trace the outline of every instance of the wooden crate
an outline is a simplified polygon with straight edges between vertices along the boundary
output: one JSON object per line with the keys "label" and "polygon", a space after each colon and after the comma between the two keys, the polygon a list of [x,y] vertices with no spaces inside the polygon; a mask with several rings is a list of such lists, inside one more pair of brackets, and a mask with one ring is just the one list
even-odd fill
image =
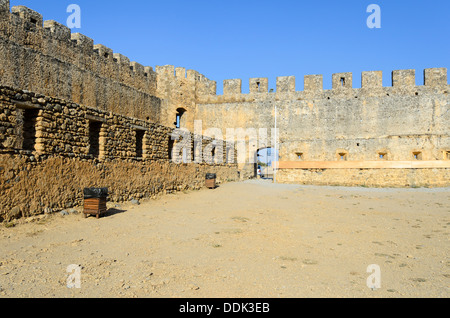
{"label": "wooden crate", "polygon": [[84,199],[84,207],[83,216],[86,217],[89,215],[94,215],[98,218],[107,212],[107,205],[106,207],[107,199],[105,198],[90,198],[88,199]]}
{"label": "wooden crate", "polygon": [[216,188],[216,179],[206,179],[205,184],[207,188],[214,189]]}

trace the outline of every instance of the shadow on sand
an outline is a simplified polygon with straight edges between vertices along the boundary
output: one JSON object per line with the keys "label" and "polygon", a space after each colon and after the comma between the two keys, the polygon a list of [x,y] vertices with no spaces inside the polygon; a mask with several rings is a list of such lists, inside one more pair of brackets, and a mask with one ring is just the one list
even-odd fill
{"label": "shadow on sand", "polygon": [[106,217],[110,217],[114,215],[127,212],[127,210],[125,210],[114,208],[110,208],[104,213],[98,215],[98,216],[95,214],[84,214],[83,212],[83,217],[87,218],[90,217],[102,218]]}

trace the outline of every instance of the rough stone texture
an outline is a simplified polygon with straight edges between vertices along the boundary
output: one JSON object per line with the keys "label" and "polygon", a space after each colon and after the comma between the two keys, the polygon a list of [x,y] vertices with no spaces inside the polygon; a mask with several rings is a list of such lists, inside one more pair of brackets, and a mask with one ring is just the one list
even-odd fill
{"label": "rough stone texture", "polygon": [[18,89],[24,89],[45,95],[73,101],[79,103],[129,116],[137,117],[143,119],[149,118],[154,121],[159,121],[161,100],[156,97],[156,74],[152,72],[144,74],[132,69],[130,63],[125,64],[113,59],[110,49],[94,50],[93,40],[81,34],[71,34],[68,28],[53,21],[46,21],[42,24],[42,16],[25,7],[12,7],[12,14],[2,14],[0,21],[0,70],[1,84]]}
{"label": "rough stone texture", "polygon": [[364,89],[368,89],[381,88],[382,86],[382,72],[380,71],[374,71],[370,72],[362,72],[362,80],[361,87]]}
{"label": "rough stone texture", "polygon": [[282,183],[289,183],[309,185],[348,186],[385,187],[445,187],[449,185],[450,173],[450,169],[307,169],[294,169],[290,170],[280,170],[277,175],[277,180]]}
{"label": "rough stone texture", "polygon": [[[139,64],[79,33],[72,34],[68,28],[54,21],[43,21],[42,15],[23,6],[11,7],[8,0],[0,0],[0,154],[25,157],[31,162],[41,163],[54,157],[77,160],[93,164],[119,161],[129,164],[144,165],[170,161],[171,144],[169,138],[179,115],[181,126],[191,133],[191,159],[199,149],[193,149],[194,120],[202,120],[202,134],[210,128],[220,128],[225,136],[226,128],[264,128],[269,130],[275,126],[275,113],[280,134],[280,161],[328,161],[339,160],[344,152],[348,161],[368,161],[380,159],[380,154],[384,154],[384,160],[450,160],[450,146],[449,129],[450,118],[447,76],[446,68],[425,69],[424,74],[424,86],[415,86],[415,70],[398,70],[392,72],[392,87],[382,87],[382,71],[362,72],[361,89],[353,89],[353,73],[337,73],[332,76],[332,90],[323,90],[323,75],[309,75],[304,77],[304,91],[295,91],[295,76],[277,77],[276,92],[268,91],[268,78],[251,78],[249,94],[242,94],[242,79],[224,80],[223,95],[216,95],[217,83],[196,71],[169,65],[152,67]],[[434,185],[450,185],[450,181],[442,183],[440,176],[446,176],[445,169],[424,169],[414,173],[426,180],[435,180]],[[254,165],[241,163],[238,168],[243,179],[254,175]],[[381,185],[385,185],[383,168],[367,172]],[[304,182],[306,177],[293,169],[280,174],[298,176],[298,182]],[[204,139],[201,150],[212,155],[215,151]],[[338,180],[343,170],[328,169],[328,174]],[[392,184],[401,186],[406,183],[400,178],[393,178]],[[227,157],[227,151],[214,155]],[[23,207],[14,209],[15,215]]]}
{"label": "rough stone texture", "polygon": [[395,87],[408,87],[415,86],[415,70],[397,70],[392,72],[392,86]]}
{"label": "rough stone texture", "polygon": [[0,12],[1,14],[6,13],[8,13],[10,10],[10,1],[8,0],[0,0]]}
{"label": "rough stone texture", "polygon": [[2,199],[0,203],[0,221],[32,216],[44,213],[52,213],[83,204],[83,189],[87,187],[108,187],[111,202],[120,202],[144,198],[153,198],[157,195],[178,191],[199,189],[205,185],[205,173],[217,173],[217,183],[237,180],[238,175],[234,166],[228,165],[215,166],[191,164],[185,164],[177,165],[168,161],[130,162],[126,162],[119,160],[108,162],[96,162],[74,158],[52,157],[39,162],[32,162],[28,156],[12,155],[0,155],[0,195]]}
{"label": "rough stone texture", "polygon": [[196,97],[216,93],[216,83],[195,71],[178,68],[175,76],[173,66],[156,67],[156,72],[149,66],[144,66],[100,44],[94,44],[94,40],[80,33],[71,33],[69,28],[52,20],[43,21],[42,15],[24,6],[14,6],[9,13],[9,1],[1,0],[0,5],[0,84],[17,89],[22,89],[45,95],[67,100],[123,115],[159,123],[173,128],[177,108],[185,108],[190,116],[188,123],[193,122],[192,111]]}
{"label": "rough stone texture", "polygon": [[315,92],[322,91],[323,89],[323,76],[321,75],[308,75],[304,77],[304,91],[313,93]]}
{"label": "rough stone texture", "polygon": [[[310,160],[322,161],[335,160],[336,149],[348,149],[352,160],[377,160],[378,150],[388,149],[392,155],[391,160],[410,160],[412,152],[418,149],[423,151],[423,160],[443,160],[442,151],[450,147],[450,140],[448,135],[450,118],[448,93],[449,87],[444,76],[439,76],[440,80],[434,82],[426,77],[429,86],[406,85],[411,80],[403,80],[406,84],[387,87],[380,87],[381,72],[366,72],[363,78],[365,85],[361,90],[338,86],[332,90],[312,90],[310,86],[303,92],[257,94],[241,94],[230,96],[208,96],[198,101],[196,118],[203,118],[203,128],[216,127],[222,128],[233,127],[274,128],[274,109],[276,105],[281,138],[281,160],[294,160],[295,150],[303,150]],[[346,73],[337,75],[335,79],[343,77],[347,79],[352,77]],[[321,77],[308,77],[304,81],[314,82]],[[425,74],[434,74],[430,69]],[[408,76],[414,73],[407,71]]]}
{"label": "rough stone texture", "polygon": [[[190,163],[175,164],[170,159],[169,141],[173,128],[80,105],[75,103],[30,92],[0,86],[0,195],[2,199],[0,203],[0,220],[9,220],[16,217],[26,217],[37,214],[53,212],[81,204],[82,189],[86,187],[108,187],[111,192],[111,200],[117,202],[135,198],[152,197],[157,194],[188,189],[197,189],[203,186],[206,173],[217,173],[219,183],[231,180],[238,180],[237,165],[217,160],[221,153],[216,153],[217,161],[202,161],[198,164]],[[211,140],[202,138],[202,150],[209,149]]]}
{"label": "rough stone texture", "polygon": [[277,77],[276,87],[277,86],[276,92],[294,92],[295,90],[295,77],[293,76],[287,76],[283,77]]}
{"label": "rough stone texture", "polygon": [[432,87],[446,86],[447,82],[448,82],[447,77],[447,69],[443,68],[434,68],[432,69],[425,69],[424,71],[424,75],[425,81],[424,85]]}
{"label": "rough stone texture", "polygon": [[[280,161],[332,161],[340,159],[339,153],[347,153],[347,161],[365,161],[380,160],[380,154],[385,154],[384,160],[402,161],[415,160],[414,153],[420,153],[420,161],[448,160],[448,152],[450,148],[450,101],[448,93],[447,69],[425,69],[425,86],[415,86],[415,70],[401,70],[393,72],[393,87],[382,87],[382,72],[363,72],[362,77],[362,88],[352,88],[352,73],[333,74],[333,90],[323,90],[323,77],[319,75],[305,76],[305,91],[286,91],[277,89],[276,93],[225,94],[221,96],[207,96],[197,101],[196,117],[203,119],[203,128],[218,127],[224,130],[229,127],[256,128],[273,128],[275,124],[275,106],[277,110],[277,125],[280,131]],[[380,184],[384,184],[383,171],[376,170],[371,173],[379,176]],[[423,179],[432,184],[434,173],[430,173],[430,177]],[[450,179],[445,183],[436,180],[435,185],[450,184]],[[399,179],[396,185],[407,184]],[[298,159],[298,153],[303,153],[302,159]]]}
{"label": "rough stone texture", "polygon": [[160,123],[168,127],[175,127],[176,117],[179,109],[186,113],[183,116],[182,127],[193,131],[195,107],[198,96],[207,96],[216,94],[216,82],[209,80],[203,75],[196,71],[179,67],[175,69],[173,65],[157,66],[155,70],[157,75],[157,96],[162,99],[161,110]]}
{"label": "rough stone texture", "polygon": [[249,83],[250,93],[267,93],[268,91],[268,79],[266,78],[253,78],[249,80]]}
{"label": "rough stone texture", "polygon": [[336,90],[345,90],[352,89],[352,73],[337,73],[332,75],[332,88]]}
{"label": "rough stone texture", "polygon": [[224,85],[223,89],[224,95],[232,95],[241,94],[242,92],[242,80],[238,79],[231,79],[229,80],[225,80],[223,85]]}
{"label": "rough stone texture", "polygon": [[[0,88],[0,105],[3,112],[0,116],[0,152],[7,153],[12,153],[22,150],[27,150],[31,153],[36,152],[35,156],[58,154],[69,157],[76,157],[84,159],[94,159],[90,152],[89,141],[89,128],[92,123],[100,123],[102,127],[98,135],[100,150],[98,157],[105,159],[111,159],[118,158],[131,160],[136,159],[136,132],[140,130],[146,131],[143,140],[143,147],[144,159],[167,159],[169,133],[173,130],[163,126],[97,109],[79,105],[68,101],[43,96],[26,91],[19,91],[7,88]],[[31,149],[24,149],[23,121],[24,112],[35,109],[35,146]]]}

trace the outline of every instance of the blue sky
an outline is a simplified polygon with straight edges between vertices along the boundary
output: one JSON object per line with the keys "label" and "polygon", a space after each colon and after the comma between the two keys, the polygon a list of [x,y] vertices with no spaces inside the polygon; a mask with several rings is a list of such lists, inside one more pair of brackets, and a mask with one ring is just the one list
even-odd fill
{"label": "blue sky", "polygon": [[[243,79],[243,92],[248,93],[248,79],[254,77],[269,77],[269,88],[275,89],[276,76],[296,76],[296,90],[303,90],[303,75],[324,74],[324,89],[331,89],[331,74],[341,72],[353,72],[354,88],[361,87],[361,71],[383,71],[384,86],[391,86],[391,71],[401,69],[416,69],[417,85],[423,85],[423,68],[444,67],[450,69],[450,1],[446,0],[317,0],[313,1],[289,0],[268,1],[264,0],[167,0],[161,1],[145,0],[111,1],[95,0],[11,0],[11,5],[24,5],[42,14],[45,20],[55,20],[65,25],[69,14],[65,11],[68,5],[74,3],[81,7],[81,29],[72,29],[94,39],[96,44],[102,44],[146,66],[164,65],[169,64],[196,70],[218,83],[218,94],[222,93],[222,82],[226,79],[239,78]],[[372,3],[381,6],[381,29],[369,29],[365,23],[370,14],[366,12],[367,6]]]}

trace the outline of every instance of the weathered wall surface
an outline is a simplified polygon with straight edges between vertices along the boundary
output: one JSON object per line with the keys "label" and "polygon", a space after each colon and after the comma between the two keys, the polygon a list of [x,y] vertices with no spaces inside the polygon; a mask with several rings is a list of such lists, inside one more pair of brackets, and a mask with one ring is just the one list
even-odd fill
{"label": "weathered wall surface", "polygon": [[[72,34],[68,28],[54,21],[43,21],[42,15],[22,6],[10,8],[9,0],[0,0],[0,153],[23,169],[22,158],[28,160],[27,165],[46,167],[43,162],[57,158],[104,165],[117,164],[112,170],[121,172],[120,163],[131,165],[127,169],[158,164],[165,174],[176,168],[170,164],[170,152],[176,143],[169,142],[169,136],[176,124],[177,114],[181,116],[180,126],[190,130],[192,158],[194,154],[194,120],[202,120],[202,135],[208,128],[219,128],[226,139],[226,128],[241,128],[268,129],[266,144],[249,145],[255,149],[269,146],[276,118],[279,131],[279,148],[280,162],[320,162],[344,160],[348,162],[424,160],[429,162],[450,160],[450,102],[446,68],[425,69],[423,86],[415,86],[415,70],[401,70],[392,72],[392,87],[382,87],[382,72],[363,72],[361,88],[353,88],[353,73],[332,74],[332,90],[324,90],[322,75],[309,75],[304,77],[304,91],[296,91],[296,78],[291,76],[277,78],[276,92],[268,92],[268,78],[251,78],[249,84],[250,94],[242,94],[242,79],[224,80],[224,95],[216,96],[216,83],[196,71],[170,65],[151,67],[145,67],[80,34]],[[344,185],[361,184],[355,171],[363,171],[367,178],[373,178],[373,185],[406,185],[411,175],[422,176],[424,185],[433,180],[435,185],[450,184],[440,178],[447,175],[447,169],[442,167],[434,169],[407,169],[396,171],[389,169],[350,169],[348,174],[357,176],[341,179]],[[323,175],[316,174],[314,169],[286,169],[281,171],[279,180],[317,183],[321,184],[341,175],[345,169],[326,169]],[[252,164],[228,165],[213,165],[234,175],[239,168],[242,178],[250,177],[255,170]],[[201,146],[205,153],[215,152],[204,139]],[[393,177],[391,183],[385,183],[385,173]],[[188,179],[180,176],[184,185],[189,185]],[[228,157],[226,151],[215,156]],[[10,184],[12,179],[8,176],[4,184]],[[189,170],[187,176],[197,179]],[[244,135],[235,139],[250,139]],[[204,173],[199,167],[195,172]]]}
{"label": "weathered wall surface", "polygon": [[278,182],[308,185],[346,186],[384,187],[449,187],[450,168],[445,169],[293,169],[287,170],[283,169],[278,172],[277,177]]}
{"label": "weathered wall surface", "polygon": [[[238,179],[237,165],[233,164],[221,163],[217,161],[175,164],[171,159],[171,149],[170,142],[173,129],[146,121],[96,109],[26,91],[15,90],[7,87],[0,87],[0,198],[0,220],[28,216],[50,211],[56,211],[83,203],[82,190],[86,187],[108,187],[110,191],[110,199],[116,202],[125,201],[134,198],[151,198],[158,194],[189,189],[197,189],[203,186],[206,173],[216,173],[219,183]],[[204,152],[208,152],[210,142],[203,138],[201,145]]]}
{"label": "weathered wall surface", "polygon": [[81,160],[77,158],[52,157],[39,161],[31,160],[29,156],[22,155],[8,155],[2,154],[0,158],[0,217],[0,221],[60,211],[63,209],[83,205],[83,189],[87,187],[109,187],[111,202],[118,202],[127,201],[132,199],[153,198],[160,194],[164,194],[184,190],[196,190],[205,186],[205,173],[216,173],[218,183],[238,180],[235,167],[230,165],[221,165],[211,166],[203,164],[185,164],[177,165],[167,161],[131,162],[118,161],[102,162],[95,162],[91,160]]}
{"label": "weathered wall surface", "polygon": [[154,71],[153,67],[141,65],[101,44],[94,45],[94,41],[82,34],[74,33],[67,27],[52,20],[44,21],[42,15],[24,6],[15,6],[10,9],[9,0],[0,0],[0,85],[21,89],[66,100],[123,115],[162,124],[168,127],[175,127],[176,111],[179,107],[185,109],[190,120],[185,123],[192,123],[192,109],[198,95],[216,94],[215,83],[196,71],[177,68],[175,73],[174,66],[157,66]]}
{"label": "weathered wall surface", "polygon": [[[0,105],[2,112],[0,116],[0,153],[32,153],[37,157],[57,154],[67,157],[75,157],[83,159],[100,159],[111,160],[117,158],[124,160],[145,160],[168,159],[169,136],[173,129],[149,122],[104,111],[94,108],[83,106],[63,100],[44,96],[25,91],[20,91],[9,88],[0,87]],[[27,148],[24,133],[25,123],[33,121],[34,131],[29,137],[30,144]],[[96,135],[96,152],[93,151],[91,142],[92,128],[96,124],[100,129],[96,132],[92,132]],[[143,132],[140,149],[137,146],[137,137],[139,131]],[[27,113],[31,113],[31,117],[25,118]]]}
{"label": "weathered wall surface", "polygon": [[[339,160],[339,153],[347,153],[347,160],[379,160],[379,153],[386,153],[385,160],[413,160],[413,152],[422,152],[422,160],[442,160],[444,156],[443,152],[450,146],[449,130],[450,126],[450,99],[447,93],[449,89],[446,78],[446,70],[441,68],[439,73],[445,80],[429,85],[417,87],[415,83],[414,71],[393,72],[393,87],[380,87],[380,82],[370,83],[364,81],[372,72],[363,74],[363,85],[361,89],[352,89],[349,76],[339,74],[338,78],[344,78],[349,87],[341,87],[337,82],[331,91],[318,91],[299,100],[292,98],[288,102],[279,104],[280,124],[281,160],[287,161],[298,160],[295,153],[303,153],[303,160]],[[434,77],[427,72],[424,77],[426,81]]]}
{"label": "weathered wall surface", "polygon": [[[303,153],[303,160],[320,161],[337,160],[337,152],[348,151],[348,160],[378,160],[378,152],[387,152],[389,160],[408,160],[412,158],[412,151],[423,151],[423,160],[443,160],[443,152],[450,147],[449,131],[450,125],[450,99],[448,94],[447,73],[446,69],[430,69],[425,71],[425,86],[415,86],[414,70],[398,71],[393,72],[393,87],[381,87],[381,72],[364,72],[363,77],[362,89],[352,89],[351,73],[334,74],[333,90],[322,90],[322,76],[305,76],[305,91],[297,92],[293,90],[293,78],[279,78],[277,92],[271,93],[264,91],[257,93],[241,94],[239,90],[220,96],[210,96],[202,98],[198,101],[196,117],[203,120],[203,128],[217,127],[223,129],[237,127],[250,128],[273,128],[275,124],[275,106],[277,110],[277,124],[280,131],[280,160],[289,161],[298,159],[296,153]],[[339,79],[344,79],[345,86],[341,86]],[[287,82],[289,89],[284,89]]]}
{"label": "weathered wall surface", "polygon": [[197,99],[201,96],[205,96],[216,95],[216,82],[210,80],[198,72],[193,70],[187,70],[181,67],[176,68],[170,64],[163,66],[156,66],[155,70],[157,75],[157,96],[161,98],[162,102],[161,111],[161,118],[160,123],[169,127],[175,127],[176,117],[179,110],[184,112],[180,125],[182,127],[187,128],[192,132],[194,128],[195,112],[195,107]]}
{"label": "weathered wall surface", "polygon": [[70,29],[54,21],[43,21],[42,15],[23,6],[13,7],[10,14],[9,7],[9,1],[2,0],[3,8],[0,12],[0,83],[5,86],[27,90],[46,95],[68,100],[124,115],[145,119],[149,117],[152,121],[159,121],[160,113],[160,99],[156,97],[156,74],[151,67],[146,67],[134,62],[102,45],[95,45],[93,40],[81,34],[76,33],[72,34]]}
{"label": "weathered wall surface", "polygon": [[[362,87],[354,90],[352,80],[352,73],[344,73],[334,74],[332,80],[333,86],[331,90],[323,90],[323,77],[319,75],[304,76],[305,91],[295,91],[295,77],[281,77],[277,79],[277,92],[267,92],[267,81],[262,79],[250,79],[250,94],[241,94],[241,80],[224,80],[224,96],[203,96],[197,102],[196,117],[202,120],[204,130],[213,127],[218,127],[224,131],[228,128],[275,128],[275,108],[279,133],[279,149],[280,161],[364,161],[384,160],[395,161],[420,160],[428,161],[449,160],[450,150],[450,98],[448,94],[450,88],[447,82],[447,69],[425,69],[423,86],[415,86],[415,70],[401,70],[392,72],[393,87],[382,87],[382,72],[362,72]],[[280,180],[293,180],[285,176],[290,173],[299,177],[299,182],[304,182],[305,178],[299,171],[288,170]],[[370,173],[379,175],[380,184],[384,184],[382,180],[383,172],[378,169]],[[408,184],[399,179],[391,184]],[[434,174],[430,173],[426,180],[432,180]],[[443,184],[439,180],[434,184]],[[330,176],[333,170],[327,172]]]}

